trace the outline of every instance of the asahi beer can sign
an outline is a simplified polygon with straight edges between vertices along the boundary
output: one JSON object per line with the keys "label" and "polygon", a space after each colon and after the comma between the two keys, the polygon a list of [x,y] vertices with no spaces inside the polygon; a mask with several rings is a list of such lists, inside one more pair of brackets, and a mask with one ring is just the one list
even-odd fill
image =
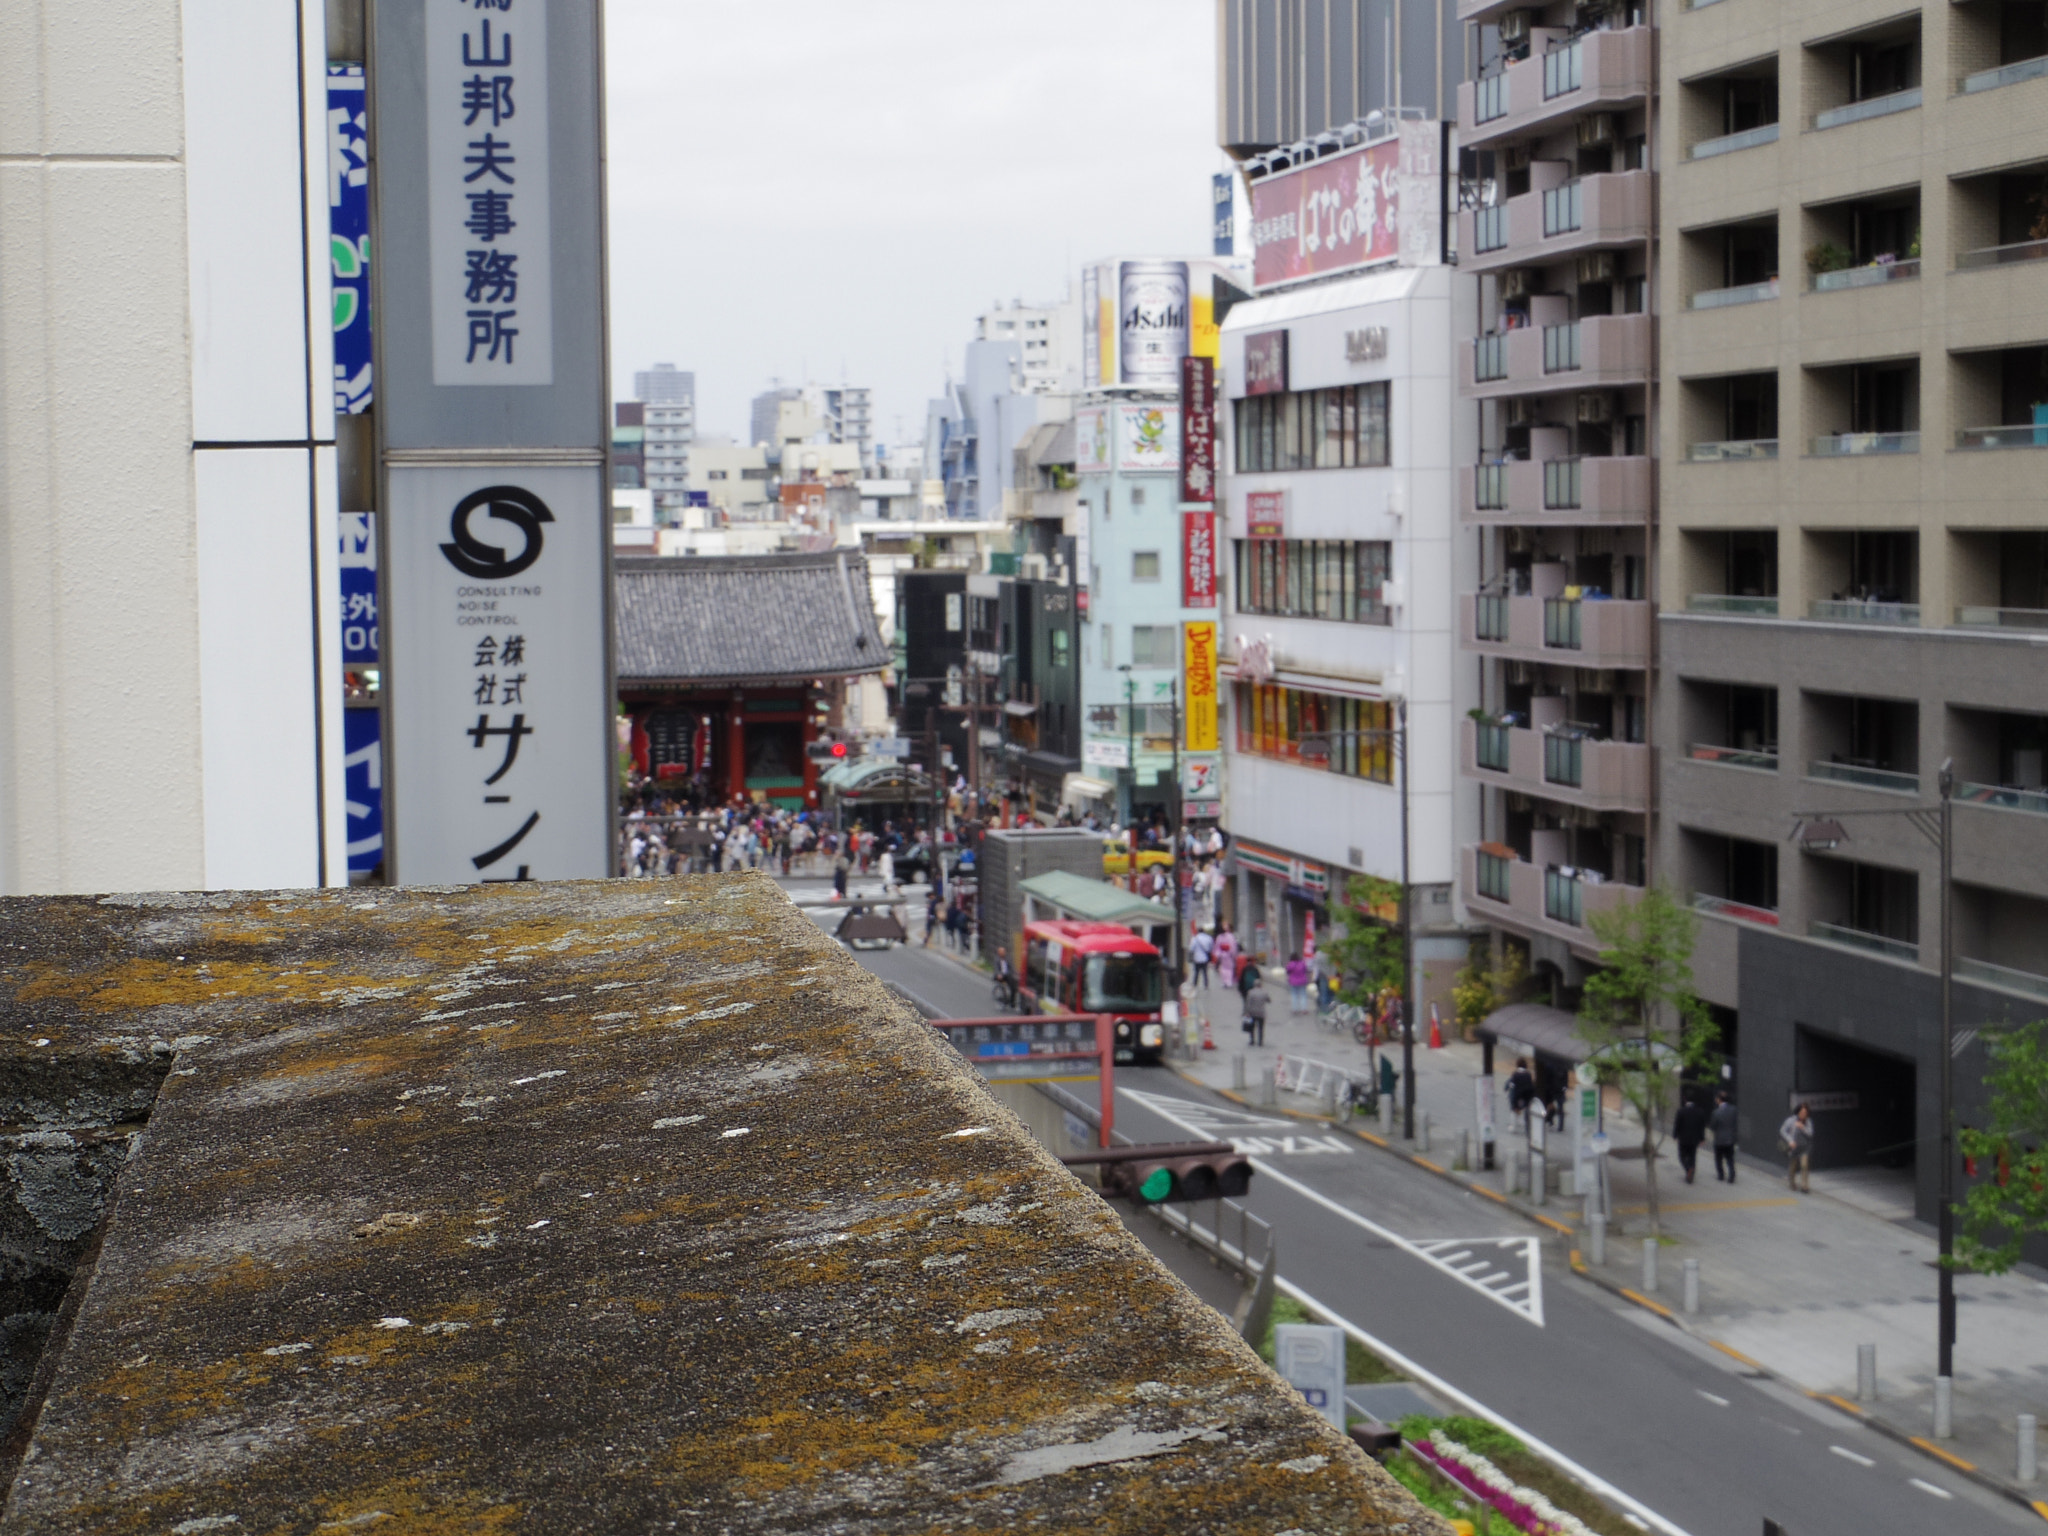
{"label": "asahi beer can sign", "polygon": [[1120,337],[1121,383],[1178,388],[1180,360],[1190,350],[1189,270],[1185,261],[1133,261],[1120,264]]}

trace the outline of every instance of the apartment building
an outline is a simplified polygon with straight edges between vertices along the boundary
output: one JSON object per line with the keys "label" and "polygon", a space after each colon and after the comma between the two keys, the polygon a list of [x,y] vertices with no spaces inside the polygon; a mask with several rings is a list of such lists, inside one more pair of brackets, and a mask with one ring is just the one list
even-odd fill
{"label": "apartment building", "polygon": [[[1816,1165],[1912,1168],[1920,1216],[1935,1212],[1942,884],[1931,816],[1946,765],[1954,787],[1953,904],[1957,1029],[2040,1016],[2048,1002],[2048,515],[2040,484],[2048,431],[2048,110],[2048,30],[2041,5],[1988,0],[1921,6],[1721,0],[1674,12],[1662,33],[1662,458],[1659,867],[1701,912],[1700,987],[1738,1022],[1745,1145],[1762,1152],[1792,1096],[1818,1096]],[[1956,1057],[1960,1115],[1969,1119],[1983,1071],[1974,1039]]]}
{"label": "apartment building", "polygon": [[1478,670],[1479,707],[1458,725],[1460,774],[1481,786],[1481,838],[1460,851],[1460,893],[1474,919],[1527,943],[1533,976],[1551,1002],[1569,1008],[1599,946],[1590,919],[1640,895],[1651,873],[1653,791],[1652,702],[1658,255],[1654,29],[1632,3],[1508,7],[1493,0],[1460,0],[1480,70],[1458,89],[1460,143],[1479,196],[1458,215],[1460,267],[1478,278],[1477,331],[1459,342],[1459,388],[1478,414],[1478,461],[1460,470],[1457,513],[1478,545],[1479,581],[1460,596],[1460,647]]}

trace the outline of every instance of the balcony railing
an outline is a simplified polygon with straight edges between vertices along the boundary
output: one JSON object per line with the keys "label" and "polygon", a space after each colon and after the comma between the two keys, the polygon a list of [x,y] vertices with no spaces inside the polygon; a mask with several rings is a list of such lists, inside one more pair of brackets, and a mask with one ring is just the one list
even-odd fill
{"label": "balcony railing", "polygon": [[1483,76],[1474,83],[1475,123],[1482,124],[1506,115],[1509,109],[1508,71],[1504,68],[1492,74]]}
{"label": "balcony railing", "polygon": [[1896,432],[1854,432],[1816,436],[1811,443],[1811,453],[1817,457],[1831,457],[1918,453],[1920,449],[1920,433],[1916,430]]}
{"label": "balcony railing", "polygon": [[1545,782],[1570,787],[1580,787],[1583,782],[1583,738],[1576,734],[1545,734],[1543,741],[1544,747],[1543,775]]}
{"label": "balcony railing", "polygon": [[1578,650],[1582,648],[1582,622],[1581,601],[1576,599],[1553,598],[1544,600],[1544,643],[1545,647]]}
{"label": "balcony railing", "polygon": [[1957,979],[1992,987],[2048,1002],[2048,976],[1967,957],[1958,957],[1954,962],[1954,973]]}
{"label": "balcony railing", "polygon": [[1812,125],[1815,130],[1825,130],[1872,118],[1917,108],[1922,105],[1922,89],[1917,87],[1851,103],[1815,115]]}
{"label": "balcony railing", "polygon": [[1830,943],[1854,948],[1895,960],[1913,963],[1919,958],[1916,944],[1870,933],[1844,925],[1812,920],[1808,926],[1809,936]]}
{"label": "balcony railing", "polygon": [[1695,310],[1717,309],[1776,299],[1780,296],[1779,278],[1774,277],[1763,282],[1703,291],[1693,294],[1689,306]]}
{"label": "balcony railing", "polygon": [[2048,75],[2048,57],[2037,57],[2016,62],[1963,77],[1959,83],[1959,94],[1974,94]]}
{"label": "balcony railing", "polygon": [[1779,757],[1776,750],[1753,750],[1709,744],[1691,744],[1688,755],[1691,760],[1727,766],[1775,772],[1779,766]]}
{"label": "balcony railing", "polygon": [[1583,39],[1575,39],[1564,47],[1552,50],[1544,56],[1544,98],[1548,100],[1580,89],[1582,83]]}
{"label": "balcony railing", "polygon": [[1582,185],[1577,179],[1543,191],[1543,232],[1546,238],[1577,231],[1582,227]]}
{"label": "balcony railing", "polygon": [[1716,462],[1778,458],[1779,443],[1776,438],[1695,443],[1690,446],[1688,458],[1693,462]]}
{"label": "balcony railing", "polygon": [[1476,726],[1476,763],[1480,768],[1498,772],[1507,772],[1510,766],[1511,738],[1509,725],[1479,721]]}
{"label": "balcony railing", "polygon": [[1960,627],[2013,629],[2035,631],[2048,630],[2048,610],[2043,610],[1974,606],[1961,606],[1956,609],[1956,625]]}
{"label": "balcony railing", "polygon": [[1921,782],[1916,774],[1829,760],[1816,760],[1809,764],[1809,778],[1847,784],[1859,788],[1895,793],[1918,794]]}
{"label": "balcony railing", "polygon": [[2038,260],[2048,259],[2048,238],[1970,250],[1959,254],[1956,263],[1958,270]]}
{"label": "balcony railing", "polygon": [[1822,292],[1881,285],[1889,282],[1918,278],[1922,272],[1919,258],[1879,262],[1813,274],[1812,291]]}
{"label": "balcony railing", "polygon": [[1816,621],[1908,627],[1917,626],[1921,623],[1921,609],[1919,604],[1858,599],[1841,600],[1814,600],[1809,605],[1809,618]]}
{"label": "balcony railing", "polygon": [[1544,915],[1551,920],[1583,927],[1583,906],[1582,883],[1579,877],[1554,869],[1546,869],[1544,883]]}
{"label": "balcony railing", "polygon": [[1543,461],[1545,510],[1575,509],[1581,506],[1582,462],[1578,457]]}
{"label": "balcony railing", "polygon": [[1958,450],[1999,450],[2021,448],[2048,447],[2048,424],[2036,425],[2005,425],[1966,428],[1958,430],[1956,446]]}
{"label": "balcony railing", "polygon": [[1504,594],[1482,594],[1477,595],[1475,603],[1475,638],[1481,641],[1504,643],[1510,638],[1510,599]]}
{"label": "balcony railing", "polygon": [[1483,463],[1476,466],[1475,477],[1475,507],[1480,510],[1504,510],[1507,505],[1507,465],[1503,463]]}
{"label": "balcony railing", "polygon": [[1711,915],[1772,927],[1779,927],[1779,915],[1776,910],[1702,893],[1694,893],[1691,903],[1694,910]]}
{"label": "balcony railing", "polygon": [[1958,783],[1954,790],[1954,799],[1975,805],[1988,806],[2040,815],[2048,815],[2048,790],[1967,783]]}
{"label": "balcony railing", "polygon": [[1689,157],[1695,160],[1709,158],[1775,142],[1780,138],[1780,124],[1772,123],[1693,144]]}
{"label": "balcony railing", "polygon": [[1507,203],[1503,202],[1476,209],[1474,215],[1475,253],[1483,253],[1505,248],[1508,243],[1509,224]]}
{"label": "balcony railing", "polygon": [[1508,376],[1508,336],[1500,333],[1490,333],[1474,338],[1474,377],[1476,382],[1487,382],[1504,379]]}
{"label": "balcony railing", "polygon": [[1575,322],[1547,327],[1543,329],[1544,373],[1549,374],[1566,371],[1577,371],[1580,367],[1580,326]]}
{"label": "balcony railing", "polygon": [[1502,903],[1509,903],[1512,898],[1512,867],[1517,861],[1480,849],[1476,857],[1477,888],[1480,895]]}
{"label": "balcony railing", "polygon": [[1730,616],[1777,618],[1780,600],[1775,596],[1758,596],[1696,593],[1689,596],[1687,606],[1689,612]]}

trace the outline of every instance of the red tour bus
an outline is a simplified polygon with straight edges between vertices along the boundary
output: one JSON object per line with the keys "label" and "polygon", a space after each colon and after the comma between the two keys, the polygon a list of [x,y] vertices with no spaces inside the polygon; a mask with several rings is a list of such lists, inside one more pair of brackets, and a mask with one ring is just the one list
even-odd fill
{"label": "red tour bus", "polygon": [[1113,923],[1046,918],[1026,924],[1019,938],[1021,950],[1017,965],[1020,1006],[1029,1012],[1106,1013],[1114,1017],[1115,1061],[1151,1064],[1160,1061],[1166,1040],[1160,1011],[1167,992],[1161,952],[1128,928]]}

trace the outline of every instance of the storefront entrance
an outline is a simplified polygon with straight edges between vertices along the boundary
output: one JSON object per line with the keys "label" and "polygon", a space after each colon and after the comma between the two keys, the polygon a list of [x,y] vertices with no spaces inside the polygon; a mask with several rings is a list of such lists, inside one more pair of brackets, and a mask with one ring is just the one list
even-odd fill
{"label": "storefront entrance", "polygon": [[1818,1169],[1911,1171],[1915,1166],[1917,1133],[1916,1070],[1913,1061],[1870,1049],[1801,1025],[1796,1030],[1792,1104],[1808,1103],[1814,1126],[1813,1168]]}

